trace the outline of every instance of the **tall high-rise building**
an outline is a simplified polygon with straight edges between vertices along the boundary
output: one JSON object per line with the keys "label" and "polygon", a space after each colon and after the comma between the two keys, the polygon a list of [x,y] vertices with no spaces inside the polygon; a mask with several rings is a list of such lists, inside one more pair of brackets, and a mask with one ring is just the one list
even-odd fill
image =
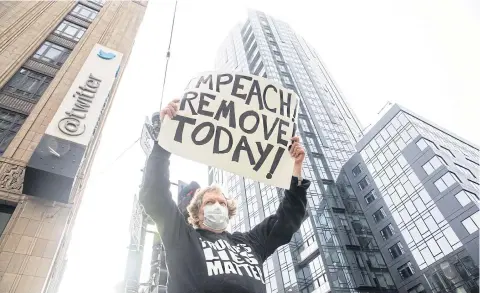
{"label": "tall high-rise building", "polygon": [[[347,200],[335,182],[347,160],[356,153],[355,144],[362,134],[361,126],[314,49],[285,23],[274,19],[259,11],[249,11],[248,21],[234,28],[218,52],[216,67],[220,70],[247,72],[274,80],[295,91],[301,99],[298,117],[298,133],[301,137],[307,153],[303,169],[303,176],[312,182],[308,192],[308,215],[290,243],[277,250],[264,264],[264,275],[268,292],[300,292],[304,293],[343,292],[396,292],[394,283],[361,209],[347,208],[344,204]],[[231,230],[243,232],[250,229],[275,212],[283,195],[281,190],[216,169],[210,168],[208,180],[227,186],[229,195],[238,199],[238,213],[231,221]]]}
{"label": "tall high-rise building", "polygon": [[348,161],[339,180],[352,200],[359,202],[367,221],[376,240],[399,292],[417,293],[426,292],[451,292],[474,293],[479,292],[479,234],[480,220],[479,203],[480,191],[478,178],[480,167],[479,163],[480,153],[478,147],[398,105],[393,105],[356,145],[359,152]]}
{"label": "tall high-rise building", "polygon": [[84,188],[98,144],[100,134],[131,51],[135,37],[146,9],[147,1],[125,1],[84,0],[80,1],[0,1],[0,227],[2,234],[0,240],[0,291],[22,293],[56,292],[66,261],[65,256],[73,224],[81,201]]}

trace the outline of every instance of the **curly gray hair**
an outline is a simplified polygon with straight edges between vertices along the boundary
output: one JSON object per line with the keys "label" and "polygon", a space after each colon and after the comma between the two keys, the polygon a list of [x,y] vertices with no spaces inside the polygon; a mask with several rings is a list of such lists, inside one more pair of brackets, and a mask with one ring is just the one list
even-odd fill
{"label": "curly gray hair", "polygon": [[[202,204],[205,193],[209,192],[213,192],[218,193],[224,195],[223,191],[221,187],[216,185],[214,185],[201,189],[196,192],[187,208],[189,214],[188,221],[194,228],[198,228],[200,223],[199,214],[200,208]],[[227,206],[229,219],[236,215],[237,208],[236,201],[233,199],[227,199]]]}

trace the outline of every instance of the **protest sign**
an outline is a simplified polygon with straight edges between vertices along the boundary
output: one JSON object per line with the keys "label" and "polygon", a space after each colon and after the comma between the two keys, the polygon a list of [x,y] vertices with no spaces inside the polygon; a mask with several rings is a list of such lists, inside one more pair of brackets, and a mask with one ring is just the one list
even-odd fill
{"label": "protest sign", "polygon": [[289,188],[292,174],[294,161],[289,154],[288,148],[291,144],[291,138],[295,135],[297,110],[299,101],[295,92],[265,78],[248,74],[209,72],[192,79],[182,95],[178,113],[172,120],[165,116],[158,139],[160,145],[171,153],[273,186],[284,188]]}

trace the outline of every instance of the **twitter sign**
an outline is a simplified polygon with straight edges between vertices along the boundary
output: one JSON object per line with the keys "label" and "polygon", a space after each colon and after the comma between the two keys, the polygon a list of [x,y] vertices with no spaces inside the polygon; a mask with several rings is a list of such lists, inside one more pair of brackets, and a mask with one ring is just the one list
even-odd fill
{"label": "twitter sign", "polygon": [[48,127],[46,133],[81,145],[87,145],[99,118],[102,109],[112,87],[122,60],[123,54],[99,44],[96,44],[89,55],[67,94]]}
{"label": "twitter sign", "polygon": [[[94,130],[100,118],[103,109],[116,78],[117,72],[123,58],[123,54],[112,49],[99,44],[95,44],[86,58],[77,75],[71,84],[63,99],[29,161],[26,167],[23,193],[60,202],[69,202],[72,188],[83,158],[91,141]],[[47,178],[56,184],[45,183]]]}

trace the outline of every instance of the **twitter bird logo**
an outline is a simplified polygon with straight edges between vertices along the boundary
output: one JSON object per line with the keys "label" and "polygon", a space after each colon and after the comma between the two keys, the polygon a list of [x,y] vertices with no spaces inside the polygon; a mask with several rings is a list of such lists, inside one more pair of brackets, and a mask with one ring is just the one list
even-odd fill
{"label": "twitter bird logo", "polygon": [[97,55],[101,58],[106,60],[110,60],[116,57],[117,56],[113,53],[109,53],[102,50],[100,50]]}

